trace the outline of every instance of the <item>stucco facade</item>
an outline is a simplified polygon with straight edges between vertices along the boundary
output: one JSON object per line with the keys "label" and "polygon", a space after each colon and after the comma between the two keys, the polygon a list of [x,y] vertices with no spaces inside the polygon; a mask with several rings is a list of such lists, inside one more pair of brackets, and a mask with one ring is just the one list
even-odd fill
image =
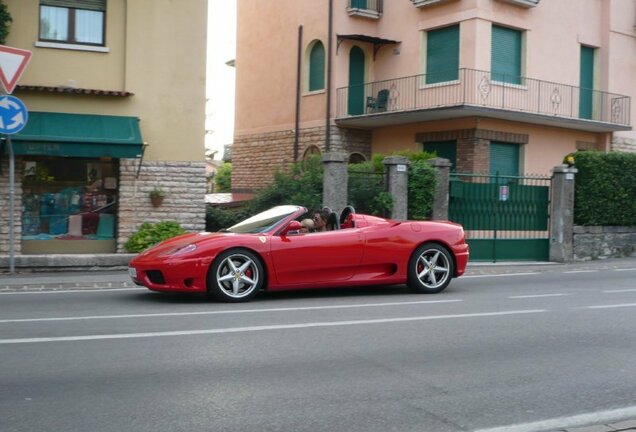
{"label": "stucco facade", "polygon": [[[425,148],[421,136],[447,137],[434,143],[455,141],[456,169],[471,172],[488,170],[491,139],[455,140],[462,130],[477,130],[489,137],[522,136],[527,138],[502,143],[518,146],[517,173],[547,174],[568,153],[578,149],[636,151],[636,135],[631,129],[636,116],[630,102],[636,94],[636,3],[630,0],[589,0],[523,1],[508,0],[376,1],[332,0],[332,32],[329,36],[329,0],[280,0],[274,3],[239,0],[236,66],[236,109],[233,186],[237,189],[258,189],[271,178],[275,169],[303,156],[309,142],[305,137],[318,127],[367,132],[368,142],[362,152],[367,158],[373,153]],[[432,31],[458,25],[457,77],[429,86],[426,74],[432,51],[428,38]],[[495,42],[494,29],[509,29],[519,37],[517,82],[498,82],[493,63]],[[317,39],[326,47],[324,90],[309,92],[310,49]],[[361,83],[360,100],[377,99],[380,89],[390,90],[388,103],[378,110],[363,106],[361,111],[351,113],[351,103],[357,83]],[[471,144],[476,163],[458,163]],[[311,141],[323,151],[334,150],[324,134],[322,143]],[[582,67],[584,49],[592,53],[593,61]],[[281,133],[291,136],[284,149],[276,138]],[[354,70],[354,50],[357,61],[363,56],[362,72]],[[272,163],[256,166],[253,161],[266,156]],[[345,139],[337,145],[352,154],[353,150]],[[587,112],[580,107],[588,97]],[[300,96],[296,105],[298,76]],[[583,74],[592,84],[584,84]],[[359,140],[354,151],[361,151]]]}
{"label": "stucco facade", "polygon": [[[136,119],[142,142],[134,157],[122,157],[117,151],[118,138],[113,131],[100,131],[102,142],[91,147],[89,143],[95,138],[88,129],[85,142],[77,136],[70,151],[47,153],[47,148],[58,148],[49,142],[21,141],[18,133],[14,139],[16,172],[15,250],[16,254],[123,252],[123,245],[131,234],[145,221],[175,220],[188,230],[203,230],[205,225],[204,195],[206,191],[204,154],[205,118],[205,79],[207,0],[193,0],[178,2],[171,0],[114,0],[77,3],[78,10],[88,3],[104,16],[103,43],[77,43],[47,39],[42,33],[43,7],[64,14],[73,9],[72,2],[58,4],[36,0],[5,0],[13,21],[6,45],[32,51],[32,58],[13,95],[21,99],[31,113],[39,113],[42,123],[52,115],[60,113],[79,127],[84,114],[98,122],[102,119]],[[82,184],[81,175],[49,175],[46,180],[29,178],[26,169],[54,171],[63,165],[71,163],[84,169],[93,167],[90,194],[98,209],[88,203],[89,185]],[[0,256],[8,253],[8,188],[0,189]],[[44,198],[51,200],[51,212],[60,213],[59,222],[63,227],[53,232],[53,221],[42,222],[53,214],[43,212]],[[152,207],[148,192],[156,188],[164,190],[167,194],[161,207]],[[2,152],[0,184],[8,184],[8,152],[5,145]],[[98,213],[101,233],[87,231],[86,213]],[[64,192],[74,203],[61,205],[59,198]],[[46,139],[64,143],[64,136],[50,136]],[[99,145],[116,149],[99,154]],[[101,212],[109,215],[102,227]],[[28,230],[24,223],[37,220]]]}

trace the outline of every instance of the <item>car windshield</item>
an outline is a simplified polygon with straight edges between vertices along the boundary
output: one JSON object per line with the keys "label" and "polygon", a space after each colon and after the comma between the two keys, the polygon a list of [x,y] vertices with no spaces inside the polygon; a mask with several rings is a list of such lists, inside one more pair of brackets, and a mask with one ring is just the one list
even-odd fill
{"label": "car windshield", "polygon": [[278,206],[253,216],[227,229],[226,231],[237,233],[262,233],[268,231],[289,216],[298,211],[301,207],[288,205],[286,206]]}

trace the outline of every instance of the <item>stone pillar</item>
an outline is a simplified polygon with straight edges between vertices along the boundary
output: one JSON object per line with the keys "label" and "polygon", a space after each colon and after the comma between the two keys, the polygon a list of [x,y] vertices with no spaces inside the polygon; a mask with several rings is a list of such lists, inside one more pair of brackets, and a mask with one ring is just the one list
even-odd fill
{"label": "stone pillar", "polygon": [[328,207],[338,214],[348,205],[348,195],[347,191],[348,179],[347,163],[348,159],[347,155],[343,153],[332,152],[324,154],[322,158],[323,166],[323,206]]}
{"label": "stone pillar", "polygon": [[449,192],[450,186],[449,182],[450,176],[450,168],[452,165],[449,160],[442,158],[435,158],[428,161],[436,170],[436,176],[437,184],[435,190],[435,194],[432,215],[432,220],[448,220],[449,204]]}
{"label": "stone pillar", "polygon": [[391,195],[393,199],[393,206],[391,214],[391,218],[397,220],[406,220],[408,212],[408,166],[410,162],[405,156],[389,156],[384,159],[383,163],[386,169],[388,182],[388,191]]}
{"label": "stone pillar", "polygon": [[573,224],[574,200],[575,174],[579,171],[575,168],[571,168],[564,165],[554,166],[551,187],[550,241],[549,260],[555,262],[572,262],[574,258],[573,249]]}

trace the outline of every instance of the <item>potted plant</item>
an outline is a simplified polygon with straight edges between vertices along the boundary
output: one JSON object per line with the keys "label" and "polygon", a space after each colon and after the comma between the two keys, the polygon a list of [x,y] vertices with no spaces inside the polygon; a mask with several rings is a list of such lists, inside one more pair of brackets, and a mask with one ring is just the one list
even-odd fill
{"label": "potted plant", "polygon": [[164,199],[166,195],[166,193],[163,189],[156,187],[155,187],[149,194],[153,207],[158,207],[162,204]]}

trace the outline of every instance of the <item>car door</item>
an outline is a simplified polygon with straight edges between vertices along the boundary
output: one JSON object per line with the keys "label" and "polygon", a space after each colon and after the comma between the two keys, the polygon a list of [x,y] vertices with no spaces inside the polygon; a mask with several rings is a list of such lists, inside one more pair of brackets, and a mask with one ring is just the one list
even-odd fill
{"label": "car door", "polygon": [[359,265],[364,251],[362,235],[358,229],[341,230],[282,236],[271,236],[271,253],[278,284],[283,285],[305,285],[345,281],[351,278]]}

